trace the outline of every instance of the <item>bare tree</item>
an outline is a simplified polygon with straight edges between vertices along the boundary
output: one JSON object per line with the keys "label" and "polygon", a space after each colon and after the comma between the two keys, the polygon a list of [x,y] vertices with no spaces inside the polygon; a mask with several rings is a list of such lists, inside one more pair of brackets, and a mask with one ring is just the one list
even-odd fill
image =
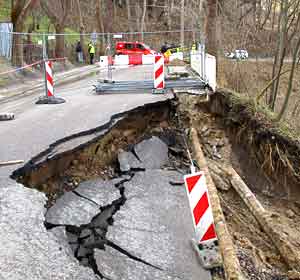
{"label": "bare tree", "polygon": [[80,41],[82,48],[84,45],[84,38],[82,34],[84,33],[85,29],[85,28],[82,16],[81,8],[80,4],[80,0],[75,0],[76,2],[79,19],[80,29]]}
{"label": "bare tree", "polygon": [[[127,13],[128,29],[131,34],[134,30],[132,24],[132,18],[130,0],[126,0],[127,12]],[[132,35],[129,36],[132,37]]]}
{"label": "bare tree", "polygon": [[[72,0],[39,0],[41,1],[41,5],[43,9],[47,15],[54,26],[57,34],[63,34],[66,24],[68,16],[68,13],[69,15],[72,4]],[[58,57],[63,57],[64,55],[64,35],[57,35],[56,38],[55,56]]]}
{"label": "bare tree", "polygon": [[[294,38],[299,33],[300,19],[299,12],[300,14],[300,0],[280,0],[280,13],[278,23],[278,36],[276,52],[274,58],[273,68],[272,73],[272,78],[277,77],[272,85],[271,89],[271,93],[269,97],[268,104],[270,109],[274,111],[278,93],[280,80],[282,69],[283,69],[284,61],[287,55],[287,50],[292,43]],[[297,45],[293,52],[293,55],[297,54]],[[292,77],[294,75],[293,70],[291,72]],[[286,95],[289,96],[289,94]]]}
{"label": "bare tree", "polygon": [[205,30],[206,40],[206,47],[209,53],[217,57],[218,50],[217,39],[217,0],[207,0],[207,7],[206,26]]}
{"label": "bare tree", "polygon": [[181,0],[181,9],[180,24],[181,28],[180,39],[181,47],[184,47],[184,37],[185,21],[185,0]]}
{"label": "bare tree", "polygon": [[143,12],[141,20],[141,26],[142,42],[144,39],[144,33],[143,33],[145,29],[145,20],[147,8],[147,0],[144,0],[143,3]]}
{"label": "bare tree", "polygon": [[174,10],[174,4],[175,6],[174,0],[166,0],[165,3],[165,4],[167,7],[167,22],[168,30],[171,30],[172,28],[172,18]]}
{"label": "bare tree", "polygon": [[[24,23],[27,15],[30,10],[37,2],[37,0],[22,0],[16,1],[12,0],[11,3],[11,20],[13,24],[13,31],[17,33],[22,33],[24,28]],[[22,41],[23,39],[21,34],[14,34],[13,38],[12,55],[12,64],[15,66],[21,66],[23,62],[23,46]]]}

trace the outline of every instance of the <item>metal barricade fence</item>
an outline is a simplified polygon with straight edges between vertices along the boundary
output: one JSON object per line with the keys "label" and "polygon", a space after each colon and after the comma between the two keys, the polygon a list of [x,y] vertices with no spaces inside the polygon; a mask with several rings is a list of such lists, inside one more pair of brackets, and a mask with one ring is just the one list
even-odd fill
{"label": "metal barricade fence", "polygon": [[[180,46],[180,31],[163,31],[151,32],[117,33],[105,34],[101,33],[79,34],[54,34],[32,33],[11,33],[10,30],[0,30],[1,38],[4,36],[10,36],[12,43],[8,47],[15,52],[14,56],[18,61],[20,65],[32,63],[41,59],[42,55],[43,44],[46,44],[47,50],[47,54],[49,58],[66,57],[72,62],[76,62],[76,43],[81,40],[84,56],[88,63],[88,43],[92,41],[96,48],[96,52],[95,57],[97,58],[101,55],[108,54],[108,47],[110,44],[111,48],[109,51],[112,56],[115,52],[115,45],[117,41],[136,42],[141,42],[147,45],[158,53],[166,42],[171,48],[182,48],[185,50],[190,50],[195,42],[199,42],[201,35],[199,31],[192,30],[192,31],[187,30],[183,32],[185,36],[184,46]],[[0,56],[4,56],[3,52],[0,52]]]}
{"label": "metal barricade fence", "polygon": [[[45,58],[53,60],[67,58],[67,60],[74,64],[90,64],[90,58],[88,50],[91,41],[95,49],[94,62],[99,62],[101,56],[108,56],[108,62],[107,69],[108,71],[107,78],[115,80],[126,80],[126,75],[121,76],[113,74],[117,71],[111,71],[112,68],[127,66],[130,64],[136,65],[143,64],[151,64],[153,60],[150,56],[134,56],[130,57],[135,61],[120,62],[124,57],[114,56],[118,53],[116,46],[118,42],[127,42],[133,44],[142,43],[143,45],[157,53],[170,49],[169,54],[165,55],[167,63],[170,60],[183,60],[190,62],[191,51],[196,47],[201,40],[202,36],[200,30],[184,30],[184,46],[181,46],[181,30],[172,31],[142,32],[124,33],[90,33],[86,34],[72,33],[59,34],[27,33],[15,33],[0,31],[2,36],[9,35],[12,41],[11,48],[12,55],[10,59],[14,66],[23,67],[29,66],[34,69],[41,71],[43,67],[41,63]],[[139,69],[131,70],[137,72],[136,79],[141,80],[146,80],[153,79],[153,70],[151,66],[141,65]],[[81,41],[81,47],[82,53],[80,56],[76,50],[77,43]],[[128,49],[123,52],[129,55],[131,50]],[[136,49],[131,51],[136,54]],[[140,50],[141,54],[144,51]]]}

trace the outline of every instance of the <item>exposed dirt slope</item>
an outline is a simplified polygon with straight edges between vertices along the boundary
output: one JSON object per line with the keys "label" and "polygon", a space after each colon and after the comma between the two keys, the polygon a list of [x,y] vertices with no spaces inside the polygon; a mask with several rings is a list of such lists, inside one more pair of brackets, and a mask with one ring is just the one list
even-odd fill
{"label": "exposed dirt slope", "polygon": [[[187,124],[197,128],[213,179],[219,190],[219,194],[227,223],[236,247],[242,269],[247,279],[299,279],[299,272],[293,271],[297,266],[289,256],[293,255],[297,256],[300,249],[300,244],[298,240],[300,235],[300,209],[299,198],[300,188],[298,179],[299,169],[299,155],[300,149],[298,140],[293,136],[272,123],[263,113],[256,110],[251,104],[229,92],[217,92],[208,104],[200,103],[198,97],[180,96],[180,114]],[[233,167],[255,195],[270,216],[270,223],[276,236],[281,241],[275,244],[262,228],[257,219],[250,211],[235,190],[231,187],[230,178],[225,171],[228,167]],[[282,245],[280,242],[293,248],[290,252],[283,250],[279,252],[278,247]]]}

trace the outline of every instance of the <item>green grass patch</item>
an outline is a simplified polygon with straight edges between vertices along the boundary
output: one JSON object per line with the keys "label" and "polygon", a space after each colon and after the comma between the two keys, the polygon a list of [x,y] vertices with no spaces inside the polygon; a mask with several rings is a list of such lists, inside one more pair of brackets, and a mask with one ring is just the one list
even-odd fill
{"label": "green grass patch", "polygon": [[11,1],[9,0],[7,0],[2,2],[1,1],[2,5],[0,5],[0,21],[5,22],[10,22],[11,18],[10,16],[11,10]]}

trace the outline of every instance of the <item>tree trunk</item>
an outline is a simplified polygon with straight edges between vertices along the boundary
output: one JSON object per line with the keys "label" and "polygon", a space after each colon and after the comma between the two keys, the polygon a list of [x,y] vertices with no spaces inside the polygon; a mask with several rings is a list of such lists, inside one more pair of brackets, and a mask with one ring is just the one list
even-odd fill
{"label": "tree trunk", "polygon": [[105,32],[104,28],[102,12],[103,8],[101,4],[102,0],[97,0],[96,5],[96,20],[97,18],[98,28],[99,32],[105,33],[103,32]]}
{"label": "tree trunk", "polygon": [[141,20],[141,38],[143,42],[144,40],[144,33],[145,25],[145,21],[147,6],[147,0],[144,0],[143,7],[143,12]]}
{"label": "tree trunk", "polygon": [[135,11],[136,25],[137,30],[138,30],[140,22],[140,8],[137,2],[135,5]]}
{"label": "tree trunk", "polygon": [[[80,2],[79,0],[76,0],[77,8],[79,17],[80,27],[80,42],[82,49],[84,49],[84,38],[83,34],[85,30],[85,29],[84,25],[81,11]],[[85,55],[83,50],[83,57],[84,56],[83,58],[85,59]]]}
{"label": "tree trunk", "polygon": [[285,97],[284,104],[283,104],[279,113],[277,117],[277,121],[280,121],[284,114],[287,108],[289,100],[290,97],[292,92],[293,82],[294,77],[295,69],[298,59],[297,60],[300,47],[300,37],[297,42],[297,44],[293,54],[293,61],[289,79],[288,87],[286,96]]}
{"label": "tree trunk", "polygon": [[[23,39],[21,34],[13,34],[12,49],[12,65],[15,66],[22,66],[23,64]],[[17,22],[13,22],[13,32],[17,32],[19,33],[23,31],[23,23],[16,21]]]}
{"label": "tree trunk", "polygon": [[[279,21],[280,28],[279,45],[277,62],[279,62],[279,65],[274,65],[278,67],[277,75],[278,74],[280,74],[284,61],[284,59],[286,51],[286,40],[287,36],[288,20],[288,4],[282,2],[281,10],[280,23]],[[275,106],[279,85],[279,79],[277,79],[272,87],[272,92],[270,98],[270,109],[274,111],[275,110]]]}
{"label": "tree trunk", "polygon": [[[64,39],[64,35],[56,35],[56,40],[55,53],[55,57],[57,58],[61,58],[65,56],[64,50],[65,51]],[[64,25],[56,24],[55,26],[55,30],[57,34],[63,34],[64,32]]]}
{"label": "tree trunk", "polygon": [[208,53],[217,57],[218,48],[217,43],[217,30],[216,26],[217,14],[217,0],[209,0],[207,5],[208,9],[206,24],[206,32],[205,30],[206,36],[206,48]]}
{"label": "tree trunk", "polygon": [[180,19],[181,32],[180,37],[181,47],[184,47],[184,34],[185,24],[184,26],[185,22],[185,0],[181,0],[181,21]]}
{"label": "tree trunk", "polygon": [[105,25],[106,32],[111,33],[113,32],[114,21],[113,14],[113,2],[112,0],[108,0],[107,2],[106,0],[106,9],[107,9],[104,14],[106,15],[105,20],[104,27]]}
{"label": "tree trunk", "polygon": [[168,30],[171,30],[172,28],[172,18],[174,7],[174,0],[166,0],[166,4],[164,5],[168,6],[167,11],[167,22]]}
{"label": "tree trunk", "polygon": [[[133,33],[134,29],[133,31],[132,22],[132,18],[131,11],[130,0],[126,0],[127,12],[128,29],[128,30],[130,33]],[[129,34],[131,35],[129,37],[131,41],[133,38],[133,34]]]}

